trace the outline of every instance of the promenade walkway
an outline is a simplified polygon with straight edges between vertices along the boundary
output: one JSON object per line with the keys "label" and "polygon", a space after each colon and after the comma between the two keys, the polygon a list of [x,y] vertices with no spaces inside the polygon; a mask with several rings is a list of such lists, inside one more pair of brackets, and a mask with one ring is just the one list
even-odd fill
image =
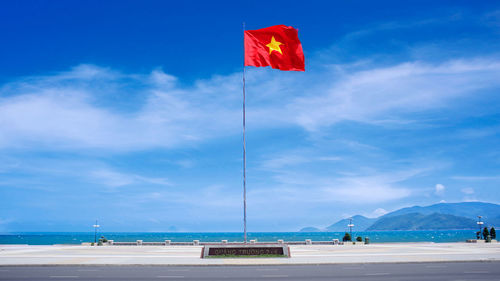
{"label": "promenade walkway", "polygon": [[500,243],[477,244],[459,243],[382,243],[366,245],[300,245],[290,246],[292,258],[240,258],[226,259],[216,258],[200,259],[201,246],[102,246],[98,247],[86,246],[57,245],[49,246],[21,245],[0,245],[0,266],[5,265],[253,265],[264,264],[269,265],[302,264],[330,264],[363,263],[423,262],[468,261],[500,261]]}

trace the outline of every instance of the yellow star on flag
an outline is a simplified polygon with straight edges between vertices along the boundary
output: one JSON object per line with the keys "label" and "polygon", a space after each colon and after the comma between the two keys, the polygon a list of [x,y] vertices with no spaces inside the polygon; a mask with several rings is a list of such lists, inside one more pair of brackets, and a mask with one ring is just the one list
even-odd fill
{"label": "yellow star on flag", "polygon": [[274,36],[273,35],[270,43],[266,45],[269,49],[269,54],[273,53],[272,52],[272,51],[276,51],[282,54],[282,52],[280,48],[280,45],[284,44],[275,40]]}

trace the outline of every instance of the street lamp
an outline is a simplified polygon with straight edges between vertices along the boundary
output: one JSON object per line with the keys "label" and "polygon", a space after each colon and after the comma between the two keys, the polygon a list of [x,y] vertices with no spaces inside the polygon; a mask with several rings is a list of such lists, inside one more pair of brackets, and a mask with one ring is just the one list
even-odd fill
{"label": "street lamp", "polygon": [[482,216],[478,216],[478,222],[477,222],[479,229],[479,237],[482,238],[482,225],[485,223],[481,221]]}
{"label": "street lamp", "polygon": [[98,223],[97,219],[96,222],[93,226],[95,230],[94,245],[96,245],[97,241],[97,228],[101,227],[100,226]]}
{"label": "street lamp", "polygon": [[352,218],[349,218],[349,222],[348,226],[350,230],[351,241],[353,241],[352,231],[352,227],[354,227],[354,224],[352,222]]}

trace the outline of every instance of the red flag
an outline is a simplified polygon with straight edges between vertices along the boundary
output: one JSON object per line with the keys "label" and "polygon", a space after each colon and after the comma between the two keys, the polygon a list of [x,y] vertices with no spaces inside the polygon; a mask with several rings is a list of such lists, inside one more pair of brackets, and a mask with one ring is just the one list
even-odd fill
{"label": "red flag", "polygon": [[282,25],[278,25],[256,30],[246,30],[244,34],[245,60],[244,65],[257,67],[270,66],[275,69],[298,71],[305,71],[304,56],[301,43],[298,37],[298,31],[293,27]]}

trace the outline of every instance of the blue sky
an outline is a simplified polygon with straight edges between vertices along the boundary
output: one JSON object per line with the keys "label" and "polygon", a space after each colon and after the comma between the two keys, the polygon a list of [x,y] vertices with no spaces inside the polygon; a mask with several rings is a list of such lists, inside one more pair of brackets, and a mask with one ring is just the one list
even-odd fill
{"label": "blue sky", "polygon": [[247,68],[248,231],[294,231],[306,226],[323,227],[345,217],[358,214],[374,217],[405,206],[467,201],[500,202],[500,95],[500,4],[490,1],[308,1],[271,2],[267,1],[224,2],[168,1],[13,1],[0,3],[0,232],[33,231],[92,231],[93,220],[99,219],[103,231],[242,231],[242,138],[241,131],[242,21],[252,30],[280,23],[298,28],[306,58],[306,72],[285,72],[264,68]]}

